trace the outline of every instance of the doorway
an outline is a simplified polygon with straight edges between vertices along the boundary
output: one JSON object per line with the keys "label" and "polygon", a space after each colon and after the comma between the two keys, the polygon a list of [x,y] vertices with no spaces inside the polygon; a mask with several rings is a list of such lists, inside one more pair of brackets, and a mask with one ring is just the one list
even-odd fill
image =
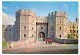
{"label": "doorway", "polygon": [[45,33],[43,32],[39,32],[38,37],[40,39],[44,41],[45,39]]}

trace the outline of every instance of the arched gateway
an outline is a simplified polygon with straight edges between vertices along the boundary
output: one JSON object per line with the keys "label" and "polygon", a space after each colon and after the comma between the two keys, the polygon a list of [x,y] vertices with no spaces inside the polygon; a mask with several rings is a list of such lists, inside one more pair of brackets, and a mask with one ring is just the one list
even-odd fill
{"label": "arched gateway", "polygon": [[38,37],[38,38],[43,40],[44,42],[45,38],[45,33],[43,32],[39,32]]}

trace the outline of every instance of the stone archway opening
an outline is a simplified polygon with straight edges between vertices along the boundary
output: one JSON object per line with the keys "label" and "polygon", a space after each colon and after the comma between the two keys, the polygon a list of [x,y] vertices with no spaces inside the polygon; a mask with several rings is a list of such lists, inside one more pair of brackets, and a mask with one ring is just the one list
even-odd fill
{"label": "stone archway opening", "polygon": [[45,33],[43,32],[39,32],[38,37],[38,38],[43,40],[44,42],[45,38]]}

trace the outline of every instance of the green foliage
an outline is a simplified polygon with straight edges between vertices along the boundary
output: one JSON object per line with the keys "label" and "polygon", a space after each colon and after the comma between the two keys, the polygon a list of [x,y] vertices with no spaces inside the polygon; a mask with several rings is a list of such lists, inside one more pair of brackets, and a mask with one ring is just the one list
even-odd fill
{"label": "green foliage", "polygon": [[2,44],[2,48],[4,48],[2,49],[7,48],[7,42],[3,41]]}

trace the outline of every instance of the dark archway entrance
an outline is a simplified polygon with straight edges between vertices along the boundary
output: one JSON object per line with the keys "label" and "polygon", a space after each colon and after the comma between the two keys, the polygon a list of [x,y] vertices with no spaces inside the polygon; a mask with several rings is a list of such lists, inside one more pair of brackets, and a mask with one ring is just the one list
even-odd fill
{"label": "dark archway entrance", "polygon": [[43,40],[44,42],[45,38],[45,33],[43,32],[39,32],[38,37],[38,38]]}

